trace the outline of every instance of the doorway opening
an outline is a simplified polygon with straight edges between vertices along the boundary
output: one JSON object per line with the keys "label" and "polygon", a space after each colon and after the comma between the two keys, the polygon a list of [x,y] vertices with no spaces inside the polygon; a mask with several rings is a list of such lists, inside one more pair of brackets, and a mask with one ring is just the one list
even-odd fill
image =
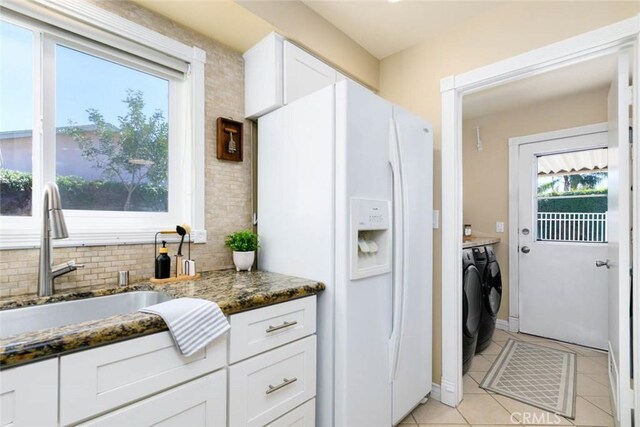
{"label": "doorway opening", "polygon": [[[443,101],[443,284],[443,302],[443,372],[441,396],[443,402],[455,406],[462,399],[462,381],[461,308],[462,244],[463,224],[468,222],[466,209],[462,205],[463,174],[461,169],[463,158],[464,120],[463,97],[476,93],[480,95],[518,80],[541,77],[552,71],[583,64],[588,60],[614,54],[619,69],[619,54],[626,48],[636,54],[635,40],[640,29],[637,20],[618,25],[615,36],[611,38],[612,27],[597,31],[471,72],[445,79],[442,83]],[[611,388],[618,407],[616,414],[619,422],[625,426],[631,417],[631,400],[636,398],[631,388],[630,357],[629,302],[630,279],[620,272],[630,263],[629,230],[624,222],[613,230],[607,225],[608,240],[607,258],[597,260],[614,267],[607,272],[608,282],[617,284],[613,299],[617,301],[613,316],[608,316],[609,323],[615,323],[614,362],[618,367],[612,369]],[[602,239],[602,232],[590,233],[582,232],[565,217],[552,217],[565,228],[562,236],[560,227],[544,236],[537,218],[539,208],[544,213],[538,204],[537,171],[539,158],[560,153],[549,151],[533,156],[531,169],[536,171],[530,183],[531,193],[530,199],[531,211],[537,216],[530,226],[518,231],[515,238],[503,239],[507,252],[515,250],[518,255],[523,245],[519,240],[524,235],[536,242],[560,245],[567,245],[567,232],[570,239]],[[621,137],[625,130],[628,136],[629,122],[625,128],[621,125],[628,116],[628,110],[623,110],[621,100],[631,92],[627,85],[617,84],[612,103],[618,106],[618,115],[609,125],[608,136],[618,142],[614,149],[617,167],[628,167],[623,152],[627,151],[629,141]],[[615,199],[625,221],[629,221],[630,182],[628,169],[613,178],[608,176],[609,190],[613,186],[617,191]],[[474,133],[475,147],[488,151],[488,138],[479,125],[479,131]],[[505,228],[508,219],[493,222],[487,229],[493,232]],[[619,258],[608,264],[606,259],[612,259],[611,246],[616,246]],[[497,206],[494,200],[484,198],[484,206]],[[625,74],[618,71],[615,77],[619,83],[622,75],[630,76],[628,67]],[[479,162],[487,169],[486,175],[490,175],[495,171],[486,163]],[[486,181],[482,174],[477,174],[475,180]],[[607,244],[603,242],[583,242],[587,244]],[[513,274],[509,267],[509,286]],[[612,233],[616,243],[611,245]],[[473,230],[481,229],[472,223]],[[632,119],[637,123],[636,111]],[[502,193],[511,194],[510,188]],[[529,233],[521,233],[526,228]],[[455,337],[451,342],[449,336]]]}

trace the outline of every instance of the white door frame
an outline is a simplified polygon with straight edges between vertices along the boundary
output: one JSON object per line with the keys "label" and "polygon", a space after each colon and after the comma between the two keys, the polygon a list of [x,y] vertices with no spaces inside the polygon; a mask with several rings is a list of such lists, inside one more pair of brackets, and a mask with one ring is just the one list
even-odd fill
{"label": "white door frame", "polygon": [[[442,117],[441,154],[442,162],[442,366],[441,389],[441,402],[456,407],[463,397],[462,353],[462,256],[463,227],[462,154],[462,97],[489,88],[609,54],[630,46],[634,46],[635,64],[639,64],[637,52],[640,35],[640,15],[629,19],[483,67],[461,74],[441,79]],[[638,140],[637,134],[640,129],[640,123],[636,109],[634,109],[634,141]],[[638,336],[640,322],[637,315],[634,320],[634,333]],[[634,84],[634,105],[638,105],[638,84]],[[638,239],[634,239],[634,255],[638,260]],[[638,359],[638,339],[634,343],[634,359]],[[639,363],[635,363],[636,375],[639,371]],[[634,227],[636,237],[639,227]],[[634,150],[638,150],[636,142]],[[636,411],[637,418],[640,411]]]}
{"label": "white door frame", "polygon": [[509,330],[515,332],[519,331],[519,313],[520,309],[519,302],[519,232],[519,177],[518,166],[520,145],[565,138],[575,137],[598,133],[606,133],[608,129],[607,122],[589,125],[517,137],[509,138],[509,219],[509,249],[508,253],[509,259]]}

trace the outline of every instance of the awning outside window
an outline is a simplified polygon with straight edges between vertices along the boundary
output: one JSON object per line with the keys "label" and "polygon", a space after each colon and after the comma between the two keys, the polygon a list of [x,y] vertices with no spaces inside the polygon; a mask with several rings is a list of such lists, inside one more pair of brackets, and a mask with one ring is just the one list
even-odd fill
{"label": "awning outside window", "polygon": [[608,163],[607,148],[574,152],[540,156],[538,159],[538,175],[542,176],[565,175],[578,173],[603,172],[607,170]]}

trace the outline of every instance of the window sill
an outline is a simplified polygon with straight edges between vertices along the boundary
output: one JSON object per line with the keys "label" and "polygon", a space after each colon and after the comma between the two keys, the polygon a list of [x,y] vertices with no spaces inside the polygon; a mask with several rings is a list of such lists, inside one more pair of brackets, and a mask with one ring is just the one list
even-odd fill
{"label": "window sill", "polygon": [[[54,247],[108,246],[115,245],[132,245],[153,243],[157,229],[144,229],[135,231],[114,231],[110,232],[100,231],[92,231],[70,232],[70,237],[66,239],[54,240]],[[25,249],[40,248],[40,230],[32,230],[16,232],[8,230],[2,230],[0,233],[0,250]],[[191,241],[196,244],[207,243],[207,230],[192,230],[191,237]],[[179,241],[179,236],[163,235],[162,239],[171,242]]]}

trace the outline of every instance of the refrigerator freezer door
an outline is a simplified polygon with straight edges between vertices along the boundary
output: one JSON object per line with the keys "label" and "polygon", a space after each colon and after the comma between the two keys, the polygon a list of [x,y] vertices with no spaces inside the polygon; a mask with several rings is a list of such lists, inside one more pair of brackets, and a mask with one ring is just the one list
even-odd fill
{"label": "refrigerator freezer door", "polygon": [[394,107],[394,118],[402,163],[401,167],[405,189],[405,214],[406,240],[404,244],[404,285],[402,319],[402,329],[399,333],[400,343],[397,355],[398,360],[393,383],[393,424],[397,424],[431,391],[432,375],[432,233],[431,225],[433,176],[432,171],[432,127],[421,119],[397,107]]}
{"label": "refrigerator freezer door", "polygon": [[[355,84],[344,81],[336,84],[336,248],[335,314],[335,426],[372,426],[389,427],[392,421],[392,393],[389,371],[388,341],[391,331],[391,306],[392,302],[391,273],[387,272],[351,280],[350,275],[350,255],[353,234],[350,209],[352,200],[364,199],[379,201],[387,207],[392,199],[391,173],[388,161],[388,144],[389,126],[392,115],[392,105],[369,91]],[[375,237],[372,233],[363,233],[364,241],[373,241]],[[390,226],[384,233],[392,239]],[[364,223],[363,228],[375,228]],[[394,219],[389,216],[389,227]],[[367,246],[371,251],[371,244],[367,242]]]}

